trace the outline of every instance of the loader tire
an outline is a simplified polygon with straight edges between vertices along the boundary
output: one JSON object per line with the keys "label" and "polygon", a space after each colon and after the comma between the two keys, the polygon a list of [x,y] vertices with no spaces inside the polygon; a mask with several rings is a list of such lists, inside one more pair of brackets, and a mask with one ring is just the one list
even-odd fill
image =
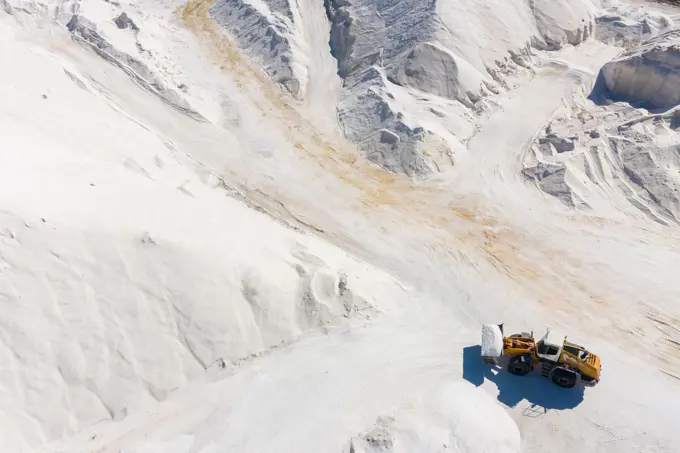
{"label": "loader tire", "polygon": [[552,379],[553,383],[563,388],[573,388],[576,384],[578,380],[578,376],[575,372],[561,368],[554,368],[552,375]]}
{"label": "loader tire", "polygon": [[531,370],[531,365],[529,362],[525,361],[523,357],[520,356],[516,357],[512,357],[509,362],[507,366],[508,371],[512,374],[518,375],[522,376],[528,374]]}

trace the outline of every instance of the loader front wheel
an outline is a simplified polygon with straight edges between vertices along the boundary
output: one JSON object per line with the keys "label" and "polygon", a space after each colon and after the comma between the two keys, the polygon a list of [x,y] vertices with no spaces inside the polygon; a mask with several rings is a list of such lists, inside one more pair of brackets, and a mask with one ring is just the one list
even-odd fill
{"label": "loader front wheel", "polygon": [[525,361],[523,357],[512,357],[509,362],[507,366],[508,371],[513,374],[522,376],[528,374],[531,370],[531,366],[529,362]]}
{"label": "loader front wheel", "polygon": [[555,368],[552,375],[552,379],[553,383],[563,388],[572,388],[576,385],[578,377],[574,372],[567,370],[563,368]]}

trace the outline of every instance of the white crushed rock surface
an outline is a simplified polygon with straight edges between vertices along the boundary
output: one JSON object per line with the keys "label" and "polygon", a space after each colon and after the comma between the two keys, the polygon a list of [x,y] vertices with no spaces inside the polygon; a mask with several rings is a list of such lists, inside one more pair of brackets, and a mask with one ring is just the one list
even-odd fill
{"label": "white crushed rock surface", "polygon": [[[2,113],[3,149],[17,151],[2,153],[2,212],[0,235],[0,285],[2,354],[0,451],[20,452],[77,432],[104,419],[121,420],[141,406],[165,400],[172,391],[206,375],[206,371],[225,369],[287,343],[311,330],[350,319],[366,319],[404,304],[407,296],[396,280],[314,237],[298,232],[226,196],[224,184],[212,174],[196,175],[188,162],[178,159],[170,144],[119,113],[85,75],[54,54],[40,55],[28,44],[2,39],[2,56],[23,63],[6,68],[0,77],[0,95],[12,109]],[[53,119],[61,116],[79,127],[76,132]]]}
{"label": "white crushed rock surface", "polygon": [[662,224],[677,224],[680,219],[680,157],[677,107],[680,103],[677,46],[679,32],[675,30],[677,14],[637,5],[616,5],[603,11],[598,17],[600,39],[630,49],[622,52],[601,68],[598,81],[587,99],[582,95],[572,99],[537,140],[525,163],[524,175],[536,181],[539,188],[571,207],[600,210],[608,207],[634,215],[643,214]]}
{"label": "white crushed rock surface", "polygon": [[503,352],[503,334],[498,325],[492,325],[486,324],[482,326],[481,351],[481,355],[485,357],[500,357]]}
{"label": "white crushed rock surface", "polygon": [[635,5],[614,3],[597,14],[595,34],[598,40],[606,43],[618,45],[626,49],[630,49],[649,39],[672,29],[680,16],[677,12],[669,11],[662,11],[654,9],[661,5],[656,5],[652,8],[647,5]]}
{"label": "white crushed rock surface", "polygon": [[[371,0],[362,0],[349,2],[328,0],[327,7],[332,24],[330,45],[345,83],[339,109],[344,135],[354,142],[358,143],[369,159],[390,170],[413,176],[444,171],[453,164],[461,143],[470,137],[447,130],[444,134],[429,125],[438,115],[433,112],[423,117],[408,115],[413,105],[426,101],[435,110],[443,108],[440,97],[460,104],[452,114],[451,122],[474,122],[469,113],[484,107],[484,97],[496,94],[507,85],[506,76],[531,66],[532,46],[540,49],[559,48],[566,43],[577,44],[591,36],[594,18],[586,4],[579,2],[485,2],[479,5],[450,0],[442,0],[425,2],[404,0],[375,5]],[[402,102],[394,101],[399,86],[408,94]],[[493,36],[493,45],[488,41]]]}
{"label": "white crushed rock surface", "polygon": [[628,212],[632,206],[637,209],[629,213],[634,216],[636,210],[663,224],[677,224],[680,220],[680,138],[678,116],[675,110],[665,114],[652,115],[624,104],[598,108],[583,98],[572,103],[566,111],[551,123],[550,132],[539,137],[525,163],[524,175],[535,180],[540,188],[569,206],[598,210],[613,206],[618,210]]}
{"label": "white crushed rock surface", "polygon": [[[454,0],[216,0],[88,0],[0,0],[0,59],[5,62],[0,79],[0,451],[19,453],[412,452],[666,452],[680,449],[674,414],[680,411],[680,291],[676,276],[680,255],[677,116],[673,108],[657,113],[589,94],[600,68],[630,46],[664,46],[676,23],[677,10],[603,0],[492,0],[481,2]],[[602,357],[605,372],[597,388],[564,391],[536,375],[520,378],[482,362],[480,326],[502,322],[514,333],[554,326]]]}
{"label": "white crushed rock surface", "polygon": [[[532,0],[513,2],[494,1],[476,5],[456,0],[417,1],[407,0],[377,3],[372,0],[328,0],[324,2],[328,19],[325,29],[316,26],[314,37],[310,32],[300,5],[284,0],[220,0],[210,9],[211,15],[266,72],[276,82],[298,99],[305,99],[311,67],[306,56],[312,39],[324,32],[332,54],[337,60],[337,72],[344,81],[339,101],[335,106],[343,135],[358,145],[370,160],[391,171],[416,176],[445,171],[455,163],[455,156],[469,136],[449,129],[442,131],[431,123],[441,123],[439,111],[448,109],[449,101],[457,103],[450,123],[474,122],[474,113],[486,107],[483,98],[496,94],[507,86],[507,75],[531,67],[532,48],[557,50],[566,44],[578,44],[593,35],[595,5],[590,0],[577,2]],[[425,115],[412,114],[424,104]]]}
{"label": "white crushed rock surface", "polygon": [[[474,451],[485,451],[503,453],[515,452],[520,442],[520,433],[510,420],[501,417],[501,407],[490,403],[481,390],[466,383],[457,383],[420,396],[419,400],[406,407],[399,408],[395,416],[382,416],[377,419],[371,430],[352,438],[345,453],[409,453],[415,450],[463,452]],[[503,420],[504,424],[496,426],[487,422],[491,420]],[[470,418],[460,414],[473,414]],[[488,438],[494,439],[493,443],[488,442]]]}

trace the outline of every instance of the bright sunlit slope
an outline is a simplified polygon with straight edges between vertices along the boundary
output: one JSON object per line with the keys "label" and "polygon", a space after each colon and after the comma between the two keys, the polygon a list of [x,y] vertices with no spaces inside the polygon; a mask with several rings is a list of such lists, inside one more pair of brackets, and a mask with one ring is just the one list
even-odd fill
{"label": "bright sunlit slope", "polygon": [[1,447],[2,451],[29,451],[43,443],[67,436],[102,420],[120,420],[139,408],[165,399],[170,392],[206,375],[206,369],[237,366],[240,361],[286,343],[309,330],[350,318],[367,318],[405,303],[406,293],[391,277],[353,258],[338,249],[245,206],[216,174],[198,171],[163,138],[133,120],[98,91],[97,85],[60,58],[22,39],[22,32],[3,16],[0,50],[3,61],[13,61],[0,74],[1,119],[0,189],[0,279]]}
{"label": "bright sunlit slope", "polygon": [[[647,47],[617,57],[623,49],[672,29],[674,17],[648,7],[590,1],[418,2],[243,0],[64,1],[4,0],[0,15],[0,58],[7,63],[0,72],[0,386],[0,450],[15,452],[213,453],[218,452],[606,452],[677,451],[680,439],[673,414],[680,410],[680,307],[675,273],[680,261],[680,234],[673,221],[670,152],[676,149],[672,113],[650,114],[626,102],[588,99],[600,69],[610,61],[626,67]],[[512,333],[553,325],[603,358],[603,379],[594,389],[563,391],[538,375],[521,378],[484,364],[479,357],[480,323],[503,322]],[[642,172],[636,186],[625,166]],[[638,84],[623,76],[624,89]]]}

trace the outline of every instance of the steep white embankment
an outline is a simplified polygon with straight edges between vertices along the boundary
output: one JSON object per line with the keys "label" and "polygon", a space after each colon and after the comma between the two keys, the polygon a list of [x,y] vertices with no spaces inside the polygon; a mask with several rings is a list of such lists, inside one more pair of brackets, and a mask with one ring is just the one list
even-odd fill
{"label": "steep white embankment", "polygon": [[249,1],[245,0],[218,0],[210,9],[211,16],[217,23],[226,27],[234,37],[241,48],[265,69],[274,82],[281,85],[297,99],[304,98],[306,86],[308,81],[307,58],[302,51],[303,43],[301,33],[301,13],[296,3],[286,0]]}
{"label": "steep white embankment", "polygon": [[216,0],[209,9],[210,17],[225,29],[241,50],[266,72],[273,82],[289,93],[297,100],[296,107],[301,107],[308,120],[323,130],[337,130],[336,109],[337,99],[340,88],[340,79],[337,74],[337,64],[329,51],[329,26],[322,3],[311,0],[296,1],[284,0],[253,1],[249,0]]}
{"label": "steep white embankment", "polygon": [[[345,81],[337,108],[340,125],[345,136],[357,144],[370,159],[392,171],[415,175],[444,170],[454,164],[456,153],[474,132],[475,111],[487,109],[483,98],[502,90],[508,74],[530,67],[531,46],[541,49],[557,49],[568,43],[577,44],[593,34],[594,4],[589,0],[575,2],[544,0],[491,1],[478,5],[456,0],[434,0],[428,1],[402,0],[380,3],[373,0],[326,0],[328,51],[336,58],[338,73]],[[220,0],[210,9],[211,17],[225,28],[243,50],[265,69],[271,78],[298,99],[304,99],[313,67],[306,56],[308,49],[315,49],[321,27],[310,27],[310,23],[319,23],[318,11],[284,0]]]}
{"label": "steep white embankment", "polygon": [[[111,101],[101,83],[35,43],[77,48],[62,26],[32,33],[18,28],[14,18],[0,11],[0,60],[14,62],[0,71],[0,163],[0,369],[0,450],[21,453],[66,436],[101,421],[119,421],[166,397],[177,388],[291,340],[312,329],[349,318],[366,318],[404,303],[405,293],[392,278],[311,236],[297,232],[242,204],[218,176],[194,166],[173,144],[137,122]],[[105,72],[121,69],[99,60]]]}
{"label": "steep white embankment", "polygon": [[[592,208],[599,212],[615,213],[621,211],[634,215],[642,213],[660,223],[677,223],[680,218],[680,137],[677,114],[672,110],[664,114],[652,115],[645,109],[637,109],[629,104],[654,108],[670,108],[680,103],[680,54],[677,50],[680,34],[675,28],[677,15],[663,13],[649,7],[616,5],[598,14],[598,39],[626,47],[644,42],[623,53],[602,67],[598,83],[590,96],[599,106],[582,96],[576,98],[555,117],[549,129],[540,135],[525,163],[524,175],[535,180],[541,189],[573,207]],[[621,101],[614,104],[608,97]]]}
{"label": "steep white embankment", "polygon": [[483,98],[505,88],[506,75],[531,66],[531,46],[543,49],[558,48],[567,43],[577,44],[591,35],[593,30],[593,13],[586,3],[501,1],[473,4],[451,0],[420,2],[406,0],[377,4],[371,0],[347,1],[328,0],[327,7],[332,24],[331,49],[338,61],[339,73],[346,81],[339,107],[340,121],[346,136],[360,146],[372,160],[391,170],[414,175],[443,170],[454,163],[455,154],[473,133],[474,111],[486,108]]}
{"label": "steep white embankment", "polygon": [[668,108],[680,104],[680,31],[672,30],[652,39],[622,55],[602,68],[602,76],[611,94],[614,98],[650,108]]}

